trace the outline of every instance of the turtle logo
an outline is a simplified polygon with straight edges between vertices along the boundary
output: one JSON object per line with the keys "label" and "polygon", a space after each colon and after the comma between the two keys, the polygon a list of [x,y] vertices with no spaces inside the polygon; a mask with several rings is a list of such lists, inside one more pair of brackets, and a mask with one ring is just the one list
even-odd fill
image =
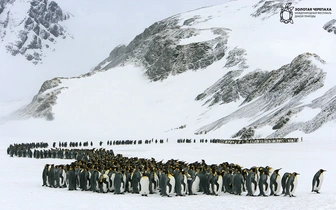
{"label": "turtle logo", "polygon": [[[290,7],[292,3],[288,3],[284,6],[286,7],[281,7],[280,18],[280,22],[282,22],[286,24],[290,23],[292,24],[294,23],[292,18],[293,16],[293,11],[292,11],[294,7]],[[287,14],[288,13],[288,19],[285,19],[284,16],[284,14]],[[286,18],[287,16],[287,15],[285,16]]]}

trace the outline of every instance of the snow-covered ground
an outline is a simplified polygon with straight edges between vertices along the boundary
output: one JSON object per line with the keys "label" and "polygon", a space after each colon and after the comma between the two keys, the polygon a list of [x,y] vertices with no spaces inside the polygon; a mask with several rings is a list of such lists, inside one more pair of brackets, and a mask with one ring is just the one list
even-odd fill
{"label": "snow-covered ground", "polygon": [[[103,146],[108,149],[113,149],[115,153],[119,153],[129,157],[142,157],[149,158],[153,157],[157,160],[167,160],[173,158],[190,162],[205,160],[207,164],[226,162],[238,163],[244,167],[261,166],[269,165],[275,169],[282,168],[280,174],[287,172],[298,172],[298,186],[294,198],[281,196],[275,197],[247,197],[244,192],[241,196],[230,195],[222,193],[218,196],[200,195],[180,197],[162,197],[157,194],[149,195],[149,197],[143,197],[137,194],[114,195],[113,193],[101,194],[89,192],[75,191],[42,187],[42,171],[45,163],[64,164],[73,162],[69,160],[49,159],[10,158],[6,153],[6,147],[14,141],[3,139],[0,144],[0,157],[3,162],[0,183],[1,194],[0,199],[2,209],[93,209],[134,209],[184,209],[188,208],[195,209],[275,209],[305,209],[309,210],[324,209],[336,209],[336,182],[334,178],[336,171],[334,166],[336,143],[336,139],[324,139],[322,131],[317,138],[304,138],[303,142],[296,143],[278,144],[231,145],[203,143],[177,144],[171,138],[168,143],[159,144],[116,146],[107,146],[105,141]],[[321,194],[311,193],[311,183],[314,175],[321,168],[327,170],[321,190]],[[14,142],[33,142],[34,139],[17,138]],[[98,145],[99,140],[93,140],[94,145]],[[50,146],[53,141],[49,141]]]}

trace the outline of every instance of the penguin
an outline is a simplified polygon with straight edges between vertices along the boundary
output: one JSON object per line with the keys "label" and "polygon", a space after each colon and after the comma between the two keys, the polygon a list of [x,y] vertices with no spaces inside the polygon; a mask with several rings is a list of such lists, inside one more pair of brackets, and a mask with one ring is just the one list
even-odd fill
{"label": "penguin", "polygon": [[281,169],[282,168],[275,170],[274,170],[271,176],[270,181],[270,185],[271,193],[270,195],[278,196],[278,195],[280,192],[280,188],[281,180],[279,172]]}
{"label": "penguin", "polygon": [[200,177],[196,174],[194,178],[193,179],[192,181],[191,179],[191,185],[189,195],[196,195],[196,192],[198,192],[200,187]]}
{"label": "penguin", "polygon": [[150,192],[149,187],[150,186],[149,175],[147,172],[145,172],[140,179],[140,192],[141,196],[145,196],[147,197]]}
{"label": "penguin", "polygon": [[76,190],[76,176],[75,171],[72,166],[71,164],[68,172],[68,176],[67,176],[69,181],[68,188],[70,190]]}
{"label": "penguin", "polygon": [[285,196],[288,195],[290,196],[288,197],[295,197],[294,195],[297,185],[298,181],[297,179],[297,175],[299,175],[299,173],[293,172],[289,177],[286,184],[286,191]]}
{"label": "penguin", "polygon": [[218,196],[221,191],[222,191],[223,183],[223,173],[216,174],[218,173],[216,172],[215,171],[214,178],[213,193],[214,195]]}
{"label": "penguin", "polygon": [[43,182],[42,186],[48,186],[47,183],[48,179],[47,181],[48,175],[49,164],[46,164],[43,170],[42,174],[42,178]]}
{"label": "penguin", "polygon": [[327,172],[325,171],[327,170],[321,169],[317,171],[314,176],[312,182],[312,192],[320,193],[319,192],[320,188],[321,190],[321,184],[322,186],[324,176],[323,172]]}
{"label": "penguin", "polygon": [[167,188],[166,191],[169,196],[173,196],[172,195],[175,191],[175,182],[176,182],[174,177],[169,171],[167,176],[168,178]]}
{"label": "penguin", "polygon": [[121,188],[123,184],[123,188],[125,185],[123,178],[123,175],[120,173],[118,167],[116,171],[114,174],[115,174],[113,182],[114,186],[114,194],[121,194],[123,193]]}
{"label": "penguin", "polygon": [[106,173],[102,173],[102,174],[99,180],[99,186],[100,192],[105,193],[109,192],[108,191],[108,184],[109,186],[108,180],[109,178],[107,174]]}
{"label": "penguin", "polygon": [[239,169],[235,175],[234,174],[233,183],[233,190],[235,195],[241,195],[244,183],[243,175],[242,175],[240,170]]}
{"label": "penguin", "polygon": [[228,173],[225,174],[223,178],[224,192],[224,193],[226,192],[232,194],[233,192],[233,184],[232,180],[233,176],[232,172],[233,173],[231,169],[229,169]]}
{"label": "penguin", "polygon": [[159,182],[160,188],[160,194],[161,196],[165,196],[170,197],[169,193],[168,195],[167,192],[167,188],[169,180],[168,181],[167,171],[164,170],[164,172],[163,170],[160,176]]}
{"label": "penguin", "polygon": [[282,192],[281,194],[285,194],[286,190],[286,184],[288,179],[290,175],[291,174],[287,172],[285,173],[284,173],[281,180]]}
{"label": "penguin", "polygon": [[87,188],[87,184],[88,176],[86,168],[83,168],[80,172],[79,177],[80,175],[80,188],[82,191],[86,191],[88,190]]}
{"label": "penguin", "polygon": [[49,169],[48,172],[48,177],[49,187],[55,187],[55,171],[54,164],[52,164]]}
{"label": "penguin", "polygon": [[132,174],[131,177],[132,193],[140,194],[139,193],[139,184],[141,177],[141,175],[138,169],[138,166]]}
{"label": "penguin", "polygon": [[180,173],[181,173],[179,169],[177,167],[174,171],[174,176],[173,174],[175,181],[175,188],[174,190],[176,194],[176,196],[181,196],[182,194],[181,195],[182,187],[182,180],[181,178],[183,177],[180,177]]}
{"label": "penguin", "polygon": [[[155,173],[152,169],[151,169],[148,175],[149,183],[149,193],[152,194],[153,194],[156,189]],[[141,179],[140,180],[141,182]]]}
{"label": "penguin", "polygon": [[61,175],[61,171],[59,167],[61,166],[55,166],[55,186],[56,188],[60,188],[61,187],[60,183]]}
{"label": "penguin", "polygon": [[248,173],[246,180],[246,186],[247,192],[246,196],[254,196],[254,194],[257,188],[257,170],[255,166],[253,169],[252,167]]}
{"label": "penguin", "polygon": [[115,181],[116,168],[113,168],[113,171],[112,168],[110,168],[110,170],[105,171],[106,176],[107,175],[108,191],[110,192],[114,192],[115,190],[114,179]]}
{"label": "penguin", "polygon": [[261,168],[259,168],[260,176],[258,186],[259,184],[259,195],[257,196],[267,196],[266,193],[268,190],[269,186],[267,182],[268,172],[269,171],[266,171]]}
{"label": "penguin", "polygon": [[67,176],[66,178],[66,173],[64,169],[64,167],[62,164],[59,168],[60,185],[60,188],[65,188],[67,187],[66,182]]}
{"label": "penguin", "polygon": [[99,177],[99,172],[97,170],[93,168],[90,172],[91,172],[91,191],[95,192],[99,192],[98,183],[99,179],[98,181]]}

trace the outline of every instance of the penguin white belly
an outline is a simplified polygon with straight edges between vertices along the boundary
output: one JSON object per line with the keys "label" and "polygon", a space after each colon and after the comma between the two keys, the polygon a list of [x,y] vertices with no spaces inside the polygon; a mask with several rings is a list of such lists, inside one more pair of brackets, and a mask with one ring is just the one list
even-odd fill
{"label": "penguin white belly", "polygon": [[192,187],[192,192],[195,193],[199,191],[199,188],[200,180],[198,176],[196,176],[194,182],[193,181],[192,185],[191,189]]}
{"label": "penguin white belly", "polygon": [[280,193],[281,187],[281,179],[280,175],[277,175],[276,179],[277,187],[277,188],[273,190],[276,195]]}
{"label": "penguin white belly", "polygon": [[156,184],[156,188],[153,190],[157,190],[157,189],[159,185],[159,178],[157,174],[155,172],[154,175],[154,180]]}
{"label": "penguin white belly", "polygon": [[90,189],[91,186],[90,185],[91,174],[92,173],[88,172],[88,178],[86,184],[87,189]]}
{"label": "penguin white belly", "polygon": [[62,170],[62,175],[63,179],[61,179],[60,185],[63,186],[65,184],[66,180],[67,179],[65,170]]}
{"label": "penguin white belly", "polygon": [[322,174],[318,177],[320,178],[318,178],[320,182],[319,181],[319,185],[317,185],[317,180],[314,185],[314,190],[319,191],[321,188],[321,186],[323,182],[324,177],[322,172]]}
{"label": "penguin white belly", "polygon": [[108,179],[109,187],[109,191],[111,191],[111,192],[115,190],[114,183],[113,182],[115,178],[115,173],[112,174],[110,179]]}
{"label": "penguin white belly", "polygon": [[292,196],[295,192],[297,187],[298,181],[297,177],[295,177],[293,183],[294,186],[293,187],[292,191],[290,191],[290,195]]}
{"label": "penguin white belly", "polygon": [[183,175],[183,182],[186,184],[181,186],[182,192],[181,191],[182,195],[186,195],[187,193],[187,176],[185,175]]}
{"label": "penguin white belly", "polygon": [[120,192],[122,193],[125,192],[126,188],[125,190],[126,182],[126,176],[127,175],[123,174],[122,175],[123,184],[121,184]]}
{"label": "penguin white belly", "polygon": [[141,176],[140,183],[140,189],[141,187],[140,194],[143,195],[148,195],[149,193],[149,178],[147,176],[143,176],[142,178]]}
{"label": "penguin white belly", "polygon": [[170,186],[171,184],[171,190],[169,186],[167,186],[167,194],[170,195],[174,193],[175,189],[175,180],[174,176],[170,175],[168,175],[169,181]]}
{"label": "penguin white belly", "polygon": [[214,192],[215,191],[214,193],[217,195],[222,191],[223,183],[223,179],[221,175],[219,175],[218,178],[217,182],[218,186],[218,190],[216,185],[214,188]]}
{"label": "penguin white belly", "polygon": [[267,176],[266,183],[267,181],[267,186],[268,186],[266,190],[266,185],[264,185],[264,190],[265,194],[270,194],[270,176]]}
{"label": "penguin white belly", "polygon": [[106,183],[102,183],[102,190],[105,194],[108,190],[108,187]]}

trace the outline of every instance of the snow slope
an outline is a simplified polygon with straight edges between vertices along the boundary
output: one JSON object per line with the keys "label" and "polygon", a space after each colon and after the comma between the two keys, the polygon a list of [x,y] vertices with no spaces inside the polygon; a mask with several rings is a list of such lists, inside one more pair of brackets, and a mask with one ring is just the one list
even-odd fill
{"label": "snow slope", "polygon": [[[0,102],[6,107],[14,107],[10,110],[0,107],[0,118],[7,115],[16,109],[16,107],[28,104],[39,89],[41,84],[46,80],[61,76],[76,76],[88,72],[98,63],[117,45],[130,42],[133,37],[142,31],[147,26],[152,23],[168,16],[202,7],[226,2],[228,0],[211,0],[206,2],[201,0],[167,1],[155,1],[149,0],[138,2],[134,2],[129,0],[123,1],[116,1],[102,0],[97,3],[87,0],[78,1],[54,0],[63,10],[71,15],[71,18],[61,23],[71,36],[69,36],[65,39],[59,39],[52,50],[45,49],[42,63],[35,65],[27,61],[25,57],[18,55],[14,57],[7,52],[5,46],[12,40],[16,38],[8,35],[4,41],[0,41]],[[12,28],[12,34],[18,33],[15,23],[22,20],[26,17],[30,0],[16,0],[11,9],[14,16]],[[0,23],[7,17],[3,13],[0,18]]]}

